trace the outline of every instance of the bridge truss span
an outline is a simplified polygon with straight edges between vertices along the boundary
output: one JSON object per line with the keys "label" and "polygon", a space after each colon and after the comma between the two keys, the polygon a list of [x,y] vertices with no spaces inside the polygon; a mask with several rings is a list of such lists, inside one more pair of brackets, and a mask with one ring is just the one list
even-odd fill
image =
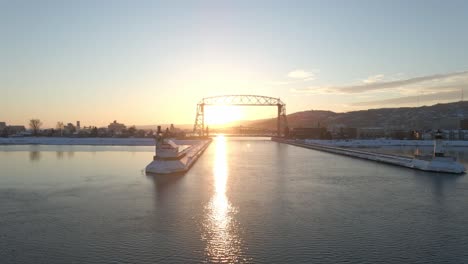
{"label": "bridge truss span", "polygon": [[270,106],[285,105],[279,98],[275,98],[271,97],[255,95],[226,95],[222,96],[207,97],[202,99],[198,104],[211,105],[222,105],[253,106]]}
{"label": "bridge truss span", "polygon": [[277,135],[281,137],[283,131],[287,134],[286,104],[279,98],[270,97],[266,96],[254,95],[223,95],[219,96],[208,97],[204,98],[198,102],[197,106],[197,110],[193,132],[200,136],[204,136],[206,132],[205,129],[205,107],[208,106],[224,105],[229,106],[277,106]]}

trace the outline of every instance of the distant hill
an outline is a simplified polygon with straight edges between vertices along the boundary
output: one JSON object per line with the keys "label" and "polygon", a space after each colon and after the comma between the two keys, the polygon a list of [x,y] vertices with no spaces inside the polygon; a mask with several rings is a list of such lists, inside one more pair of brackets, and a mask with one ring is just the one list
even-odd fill
{"label": "distant hill", "polygon": [[[450,129],[455,129],[459,128],[459,122],[461,119],[468,118],[468,102],[453,102],[455,103],[438,104],[430,106],[414,107],[390,108],[373,109],[340,113],[336,113],[331,111],[313,110],[298,112],[287,115],[289,128],[300,127],[317,127],[320,123],[320,126],[343,126],[360,128],[365,127],[380,127],[388,129],[435,129],[439,128]],[[270,129],[276,129],[276,118],[248,121],[243,122],[246,126]]]}
{"label": "distant hill", "polygon": [[[310,110],[306,111],[298,112],[287,115],[288,125],[290,127],[315,127],[321,123],[320,125],[324,124],[325,120],[326,120],[340,114],[331,111],[315,110]],[[275,130],[276,126],[277,118],[269,118],[271,119],[252,120],[241,122],[244,125],[250,127],[255,127]]]}
{"label": "distant hill", "polygon": [[[347,113],[338,113],[330,111],[318,110],[311,110],[298,112],[287,115],[288,124],[290,128],[299,127],[317,127],[318,125],[330,127],[335,126],[342,126],[359,128],[378,127],[389,129],[435,129],[439,128],[448,129],[458,129],[460,119],[468,118],[468,101],[466,102],[458,102],[418,107],[385,108],[346,112]],[[224,126],[230,127],[241,126],[255,127],[266,129],[276,130],[276,118],[268,119],[236,121]],[[177,128],[190,130],[193,129],[193,124],[174,124]],[[142,126],[135,126],[139,129],[151,130],[156,130],[157,125],[140,125]],[[161,124],[163,130],[171,124]]]}

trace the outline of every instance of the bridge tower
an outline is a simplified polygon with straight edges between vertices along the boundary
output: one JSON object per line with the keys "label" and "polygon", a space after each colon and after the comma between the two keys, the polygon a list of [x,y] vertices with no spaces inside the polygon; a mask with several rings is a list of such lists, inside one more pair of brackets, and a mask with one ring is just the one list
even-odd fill
{"label": "bridge tower", "polygon": [[197,110],[194,128],[193,131],[193,132],[198,134],[200,136],[204,136],[205,132],[204,123],[204,103],[202,102],[197,104]]}

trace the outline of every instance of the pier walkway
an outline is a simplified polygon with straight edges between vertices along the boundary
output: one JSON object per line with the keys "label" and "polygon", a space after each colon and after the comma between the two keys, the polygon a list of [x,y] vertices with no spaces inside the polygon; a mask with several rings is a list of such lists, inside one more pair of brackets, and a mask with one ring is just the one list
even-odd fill
{"label": "pier walkway", "polygon": [[311,143],[305,143],[304,140],[296,140],[273,137],[271,141],[288,144],[300,147],[322,151],[342,155],[374,161],[418,170],[427,171],[451,173],[455,173],[459,174],[464,172],[465,168],[451,157],[445,157],[443,161],[434,161],[419,159],[396,155],[379,153],[336,147],[322,145]]}

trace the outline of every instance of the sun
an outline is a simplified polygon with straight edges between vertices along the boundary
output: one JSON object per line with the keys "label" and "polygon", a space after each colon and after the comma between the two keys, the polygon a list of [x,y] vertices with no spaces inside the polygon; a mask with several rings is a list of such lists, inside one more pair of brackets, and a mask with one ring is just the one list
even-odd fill
{"label": "sun", "polygon": [[205,108],[205,123],[208,125],[223,125],[231,122],[240,120],[243,118],[243,114],[242,110],[238,107],[225,105],[221,105],[219,106],[212,106]]}

